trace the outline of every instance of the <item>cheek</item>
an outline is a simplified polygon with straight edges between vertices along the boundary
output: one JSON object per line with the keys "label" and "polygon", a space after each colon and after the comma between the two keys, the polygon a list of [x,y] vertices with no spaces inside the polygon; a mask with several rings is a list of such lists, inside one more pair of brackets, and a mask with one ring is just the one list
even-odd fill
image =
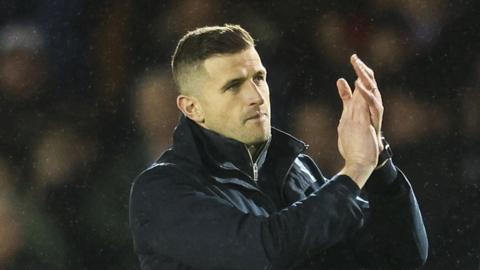
{"label": "cheek", "polygon": [[261,84],[261,88],[264,98],[268,98],[270,93],[269,91],[269,87],[267,83],[265,82],[262,86]]}
{"label": "cheek", "polygon": [[220,127],[225,126],[232,122],[234,117],[234,113],[235,109],[233,104],[222,102],[210,102],[203,106],[204,110],[204,114],[206,121],[216,126]]}

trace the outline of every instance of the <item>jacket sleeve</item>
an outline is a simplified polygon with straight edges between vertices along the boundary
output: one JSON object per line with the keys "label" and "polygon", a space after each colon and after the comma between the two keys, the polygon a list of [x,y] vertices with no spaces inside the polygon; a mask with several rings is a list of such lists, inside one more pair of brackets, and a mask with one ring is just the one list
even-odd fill
{"label": "jacket sleeve", "polygon": [[428,241],[420,210],[410,183],[402,172],[394,166],[393,162],[390,159],[383,168],[374,172],[369,179],[364,189],[368,197],[369,205],[367,212],[368,217],[364,230],[358,233],[357,249],[363,258],[369,258],[370,262],[376,265],[381,265],[385,269],[416,269],[426,262],[428,250]]}
{"label": "jacket sleeve", "polygon": [[268,217],[243,213],[221,198],[204,192],[201,186],[192,181],[194,176],[181,171],[172,166],[158,166],[145,172],[137,178],[132,187],[130,198],[130,224],[133,236],[135,251],[140,256],[166,256],[172,260],[203,269],[289,269],[307,255],[329,247],[347,237],[362,225],[363,215],[355,199],[359,193],[359,189],[352,180],[345,176],[339,176],[326,184],[306,198]]}
{"label": "jacket sleeve", "polygon": [[[416,269],[426,262],[428,250],[428,242],[420,210],[411,186],[403,173],[389,160],[384,167],[373,172],[363,190],[368,198],[368,202],[357,196],[357,204],[361,206],[365,219],[365,225],[348,239],[310,258],[310,269],[319,269],[326,265],[335,265],[344,264],[346,269],[356,269],[361,265],[369,269]],[[306,190],[306,194],[321,188],[323,183],[321,172],[316,172],[316,178],[321,177]],[[311,172],[319,171],[310,158],[304,160],[305,164],[308,164]]]}

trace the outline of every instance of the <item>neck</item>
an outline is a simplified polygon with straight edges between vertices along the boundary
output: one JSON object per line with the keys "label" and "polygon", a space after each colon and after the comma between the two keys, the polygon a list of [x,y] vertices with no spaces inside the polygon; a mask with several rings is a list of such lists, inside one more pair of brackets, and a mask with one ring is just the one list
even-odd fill
{"label": "neck", "polygon": [[249,145],[245,145],[251,157],[253,162],[255,162],[265,146],[267,145],[269,141],[268,141],[260,143]]}
{"label": "neck", "polygon": [[246,145],[248,151],[250,155],[251,156],[253,161],[255,161],[259,152],[261,152],[258,150],[262,147],[259,147],[263,144],[255,144],[253,145]]}

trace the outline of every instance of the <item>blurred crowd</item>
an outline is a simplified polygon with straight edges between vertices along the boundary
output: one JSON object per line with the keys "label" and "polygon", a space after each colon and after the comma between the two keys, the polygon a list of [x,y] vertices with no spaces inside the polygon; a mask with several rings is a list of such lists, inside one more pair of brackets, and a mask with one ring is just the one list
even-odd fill
{"label": "blurred crowd", "polygon": [[200,26],[227,23],[241,24],[257,39],[257,48],[269,73],[268,81],[271,91],[273,124],[292,133],[310,145],[308,151],[328,177],[334,175],[343,165],[336,144],[336,127],[342,109],[334,81],[343,76],[352,84],[355,77],[348,60],[355,52],[373,68],[384,100],[385,111],[383,131],[393,148],[395,162],[410,178],[422,210],[430,240],[430,255],[425,269],[479,269],[480,265],[480,60],[480,9],[478,1],[459,0],[277,1],[189,0],[139,1],[128,0],[116,1],[39,1],[1,1],[0,13],[0,269],[138,269],[128,226],[128,196],[132,180],[169,146],[173,129],[179,117],[175,104],[176,93],[170,76],[169,61],[178,39],[187,31]]}

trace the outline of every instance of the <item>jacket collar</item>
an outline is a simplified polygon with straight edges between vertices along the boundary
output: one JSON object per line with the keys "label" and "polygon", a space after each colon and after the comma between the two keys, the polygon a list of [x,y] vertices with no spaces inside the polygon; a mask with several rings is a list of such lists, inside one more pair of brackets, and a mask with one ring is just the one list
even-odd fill
{"label": "jacket collar", "polygon": [[[173,148],[176,153],[191,161],[196,164],[209,166],[213,165],[222,169],[233,170],[237,170],[250,176],[252,175],[252,165],[250,156],[246,147],[243,143],[206,129],[193,122],[193,121],[182,115],[174,132]],[[305,150],[306,146],[303,142],[297,139],[291,135],[275,128],[272,128],[272,136],[267,154],[265,158],[265,164],[271,166],[282,165],[276,174],[286,174],[289,168],[289,166],[299,154]]]}

